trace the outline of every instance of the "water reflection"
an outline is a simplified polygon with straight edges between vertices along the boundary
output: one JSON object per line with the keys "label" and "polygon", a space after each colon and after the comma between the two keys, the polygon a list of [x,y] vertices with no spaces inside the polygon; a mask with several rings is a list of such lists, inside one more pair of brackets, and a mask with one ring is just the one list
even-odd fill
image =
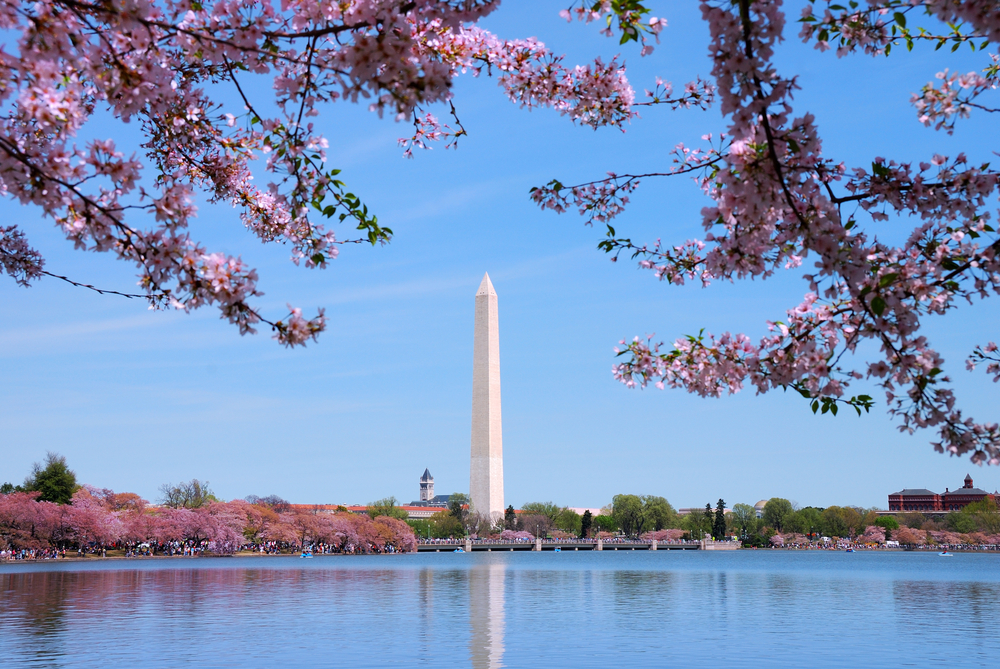
{"label": "water reflection", "polygon": [[468,570],[469,610],[470,633],[469,644],[469,654],[473,669],[496,669],[503,666],[505,621],[505,609],[506,565],[503,561],[475,566]]}
{"label": "water reflection", "polygon": [[[105,566],[0,570],[0,666],[119,666],[140,657],[157,667],[257,665],[274,656],[293,666],[452,666],[478,669],[545,665],[585,667],[621,666],[754,667],[924,666],[958,660],[961,666],[995,667],[1000,646],[992,616],[1000,596],[1000,560],[995,556],[957,557],[949,561],[906,555],[705,555],[491,554],[293,560],[288,558],[150,563],[123,570]],[[763,656],[762,648],[781,649]]]}

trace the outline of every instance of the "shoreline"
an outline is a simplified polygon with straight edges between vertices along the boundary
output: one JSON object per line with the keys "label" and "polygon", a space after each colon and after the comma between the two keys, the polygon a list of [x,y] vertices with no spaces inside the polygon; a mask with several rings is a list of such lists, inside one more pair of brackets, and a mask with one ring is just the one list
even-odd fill
{"label": "shoreline", "polygon": [[[34,559],[0,560],[0,568],[5,565],[28,564],[96,563],[102,563],[112,561],[186,560],[237,558],[260,558],[267,557],[290,558],[300,558],[301,554],[295,553],[264,554],[252,552],[245,552],[231,555],[178,555],[122,556],[118,555],[103,557],[97,556],[46,558]],[[323,554],[314,554],[312,558],[329,557],[380,556],[405,555],[409,553],[325,553]]]}
{"label": "shoreline", "polygon": [[[231,555],[205,555],[187,556],[183,555],[121,556],[109,556],[105,557],[93,556],[38,559],[6,560],[0,561],[0,570],[6,565],[81,563],[136,562],[159,560],[181,560],[185,561],[202,559],[245,558],[249,559],[270,557],[279,558],[302,558],[299,553],[264,554],[253,552],[244,552]],[[762,549],[740,548],[736,552],[775,552],[830,553],[847,552],[842,549],[820,549],[783,547]],[[856,553],[874,554],[887,553],[915,553],[932,555],[943,551],[936,549],[918,549],[889,548],[872,550],[854,549]],[[314,554],[312,558],[327,558],[367,556],[372,557],[380,556],[385,557],[407,555],[412,553],[327,553]],[[983,550],[958,549],[946,551],[950,554],[963,554],[1000,555],[1000,550]],[[619,551],[586,551],[596,553],[601,552],[615,553]],[[415,550],[412,554],[418,554]]]}

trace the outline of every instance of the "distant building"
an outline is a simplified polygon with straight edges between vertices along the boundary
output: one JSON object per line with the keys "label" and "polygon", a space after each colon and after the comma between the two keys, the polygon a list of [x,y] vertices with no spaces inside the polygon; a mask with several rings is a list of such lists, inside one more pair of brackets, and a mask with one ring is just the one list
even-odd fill
{"label": "distant building", "polygon": [[419,499],[401,507],[408,512],[410,518],[426,518],[447,507],[450,495],[434,495],[434,479],[427,468],[419,480]]}
{"label": "distant building", "polygon": [[759,500],[754,506],[756,518],[763,518],[764,509],[768,501],[769,500]]}
{"label": "distant building", "polygon": [[[567,507],[567,509],[574,512],[581,516],[585,515],[585,512],[590,511],[592,516],[598,516],[603,514],[604,510],[600,508],[574,507]],[[521,511],[517,511],[518,513]]]}
{"label": "distant building", "polygon": [[427,468],[420,479],[420,488],[419,501],[430,501],[434,496],[434,479]]}
{"label": "distant building", "polygon": [[973,479],[968,474],[964,480],[963,487],[954,491],[950,491],[946,488],[944,493],[939,494],[927,489],[905,489],[889,495],[888,500],[889,511],[944,512],[959,511],[968,505],[982,500],[988,497],[995,500],[1000,497],[998,492],[991,493],[973,486]]}

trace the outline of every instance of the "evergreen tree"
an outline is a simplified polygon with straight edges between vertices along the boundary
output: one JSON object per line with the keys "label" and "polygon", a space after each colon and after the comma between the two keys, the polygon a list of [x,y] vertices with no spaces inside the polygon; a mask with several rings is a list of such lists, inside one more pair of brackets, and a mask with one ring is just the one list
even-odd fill
{"label": "evergreen tree", "polygon": [[720,498],[716,507],[712,533],[714,539],[721,540],[725,538],[726,534],[725,504],[724,500]]}
{"label": "evergreen tree", "polygon": [[583,514],[581,522],[581,532],[580,534],[581,538],[585,538],[589,536],[593,522],[592,512],[588,509]]}
{"label": "evergreen tree", "polygon": [[[710,533],[712,530],[714,522],[714,515],[710,504],[707,502],[703,514],[703,520],[702,524],[703,528],[703,533]],[[704,538],[703,536],[699,536],[698,539]]]}
{"label": "evergreen tree", "polygon": [[23,488],[29,492],[41,492],[40,500],[54,502],[58,504],[67,504],[78,487],[76,481],[75,473],[67,467],[66,458],[50,451],[46,456],[45,464],[33,463],[32,473],[26,478]]}
{"label": "evergreen tree", "polygon": [[504,528],[508,530],[516,530],[516,515],[514,507],[510,504],[505,511],[504,518]]}

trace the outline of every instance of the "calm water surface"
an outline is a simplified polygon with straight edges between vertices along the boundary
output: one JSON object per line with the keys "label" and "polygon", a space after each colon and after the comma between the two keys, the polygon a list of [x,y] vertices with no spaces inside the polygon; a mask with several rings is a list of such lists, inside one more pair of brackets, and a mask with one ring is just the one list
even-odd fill
{"label": "calm water surface", "polygon": [[546,666],[587,667],[1000,667],[1000,645],[996,622],[1000,597],[1000,556],[896,553],[766,552],[606,552],[492,553],[298,558],[274,557],[0,565],[0,666],[118,666],[129,663],[151,666],[395,666],[429,665],[478,668]]}

